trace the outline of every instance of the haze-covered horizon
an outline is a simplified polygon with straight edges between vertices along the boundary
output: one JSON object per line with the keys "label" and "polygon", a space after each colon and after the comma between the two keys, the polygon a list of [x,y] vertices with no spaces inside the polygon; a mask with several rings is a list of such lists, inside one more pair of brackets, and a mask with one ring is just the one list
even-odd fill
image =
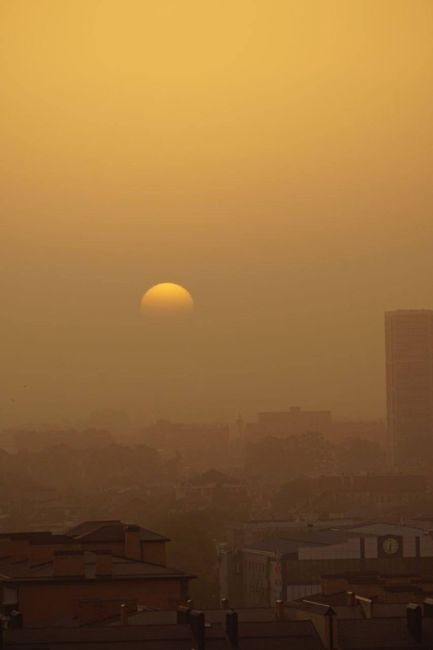
{"label": "haze-covered horizon", "polygon": [[[75,426],[90,413],[110,409],[127,411],[136,420],[232,421],[241,413],[246,420],[263,410],[285,410],[294,404],[306,409],[330,409],[337,418],[385,418],[384,310],[432,307],[433,238],[432,195],[433,4],[427,1],[301,2],[294,0],[224,0],[214,5],[189,0],[177,4],[168,0],[78,0],[60,3],[50,0],[5,0],[0,7],[1,126],[0,233],[2,315],[1,319],[0,426]],[[139,313],[141,295],[154,284],[167,281],[180,283],[192,293],[196,309],[187,324],[169,323],[158,329]]]}

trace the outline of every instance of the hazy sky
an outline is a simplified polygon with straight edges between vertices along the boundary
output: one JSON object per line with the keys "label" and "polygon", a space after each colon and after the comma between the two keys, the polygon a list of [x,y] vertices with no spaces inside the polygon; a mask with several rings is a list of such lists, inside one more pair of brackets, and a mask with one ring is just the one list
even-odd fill
{"label": "hazy sky", "polygon": [[[1,292],[0,424],[75,422],[93,410],[124,408],[135,418],[224,419],[297,404],[306,408],[331,408],[338,416],[381,417],[384,412],[383,310],[433,306],[433,1],[423,0],[1,0],[0,7],[1,138],[0,147],[0,230]],[[189,326],[150,327],[139,313],[139,298],[150,285],[167,280],[184,284],[194,296],[196,310]]]}

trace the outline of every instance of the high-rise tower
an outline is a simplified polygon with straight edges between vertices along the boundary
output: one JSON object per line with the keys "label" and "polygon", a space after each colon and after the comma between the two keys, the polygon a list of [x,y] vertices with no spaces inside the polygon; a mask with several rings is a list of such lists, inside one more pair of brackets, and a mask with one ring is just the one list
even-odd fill
{"label": "high-rise tower", "polygon": [[386,376],[388,428],[392,440],[394,465],[398,470],[415,471],[422,469],[432,458],[433,444],[433,310],[398,310],[385,313],[386,349]]}

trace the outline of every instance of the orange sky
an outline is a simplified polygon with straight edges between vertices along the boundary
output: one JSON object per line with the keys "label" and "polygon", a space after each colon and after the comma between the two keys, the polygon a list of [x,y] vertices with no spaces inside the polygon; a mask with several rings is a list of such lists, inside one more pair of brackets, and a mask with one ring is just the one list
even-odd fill
{"label": "orange sky", "polygon": [[[0,427],[15,423],[74,423],[91,411],[113,406],[128,410],[136,419],[160,416],[197,419],[223,419],[298,404],[307,408],[330,408],[341,416],[376,417],[384,413],[383,310],[402,307],[432,307],[433,237],[433,3],[429,0],[218,0],[3,0],[0,6],[1,130],[0,155],[1,312]],[[144,323],[138,308],[141,295],[151,284],[164,281],[181,282],[193,293],[197,311],[189,327],[156,332]]]}

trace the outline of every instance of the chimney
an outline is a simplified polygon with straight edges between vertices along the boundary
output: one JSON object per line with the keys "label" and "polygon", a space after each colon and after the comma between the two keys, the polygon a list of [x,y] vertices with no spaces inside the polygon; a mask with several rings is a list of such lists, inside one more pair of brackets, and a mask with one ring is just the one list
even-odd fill
{"label": "chimney", "polygon": [[423,608],[424,617],[429,618],[433,618],[433,598],[426,598],[424,601],[424,610]]}
{"label": "chimney", "polygon": [[346,593],[347,599],[347,605],[351,607],[355,606],[357,604],[356,601],[356,597],[355,593],[351,591],[347,591]]}
{"label": "chimney", "polygon": [[193,645],[193,650],[205,650],[205,620],[204,613],[193,609],[190,613],[190,622],[194,646]]}
{"label": "chimney", "polygon": [[407,617],[407,623],[409,631],[414,639],[417,643],[421,643],[423,636],[423,629],[422,612],[421,605],[413,603],[407,605],[406,613]]}
{"label": "chimney", "polygon": [[58,550],[60,551],[54,551],[53,558],[53,575],[55,578],[66,577],[84,577],[85,572],[84,557],[83,551],[73,550],[64,551]]}
{"label": "chimney", "polygon": [[127,605],[124,603],[120,605],[120,624],[123,625],[128,625],[128,622],[129,614]]}
{"label": "chimney", "polygon": [[284,619],[284,602],[281,600],[276,600],[275,605],[275,612],[276,620],[280,621]]}
{"label": "chimney", "polygon": [[125,558],[141,561],[142,559],[141,543],[140,534],[140,527],[135,525],[127,525],[124,530],[125,550]]}
{"label": "chimney", "polygon": [[15,629],[19,629],[23,628],[23,616],[21,612],[17,610],[12,610],[9,617],[8,624],[8,628]]}
{"label": "chimney", "polygon": [[221,601],[221,609],[228,609],[229,605],[229,603],[228,598],[222,598]]}
{"label": "chimney", "polygon": [[373,600],[374,599],[355,595],[355,599],[356,603],[360,606],[364,618],[369,619],[373,618]]}
{"label": "chimney", "polygon": [[177,623],[180,624],[186,624],[190,622],[190,614],[191,610],[190,607],[186,606],[178,606],[177,611]]}
{"label": "chimney", "polygon": [[112,577],[113,573],[113,565],[112,554],[110,550],[103,549],[105,550],[95,550],[95,577]]}
{"label": "chimney", "polygon": [[226,620],[225,624],[226,632],[226,636],[229,642],[231,648],[238,648],[239,643],[238,620],[238,615],[236,611],[231,611],[226,614]]}

